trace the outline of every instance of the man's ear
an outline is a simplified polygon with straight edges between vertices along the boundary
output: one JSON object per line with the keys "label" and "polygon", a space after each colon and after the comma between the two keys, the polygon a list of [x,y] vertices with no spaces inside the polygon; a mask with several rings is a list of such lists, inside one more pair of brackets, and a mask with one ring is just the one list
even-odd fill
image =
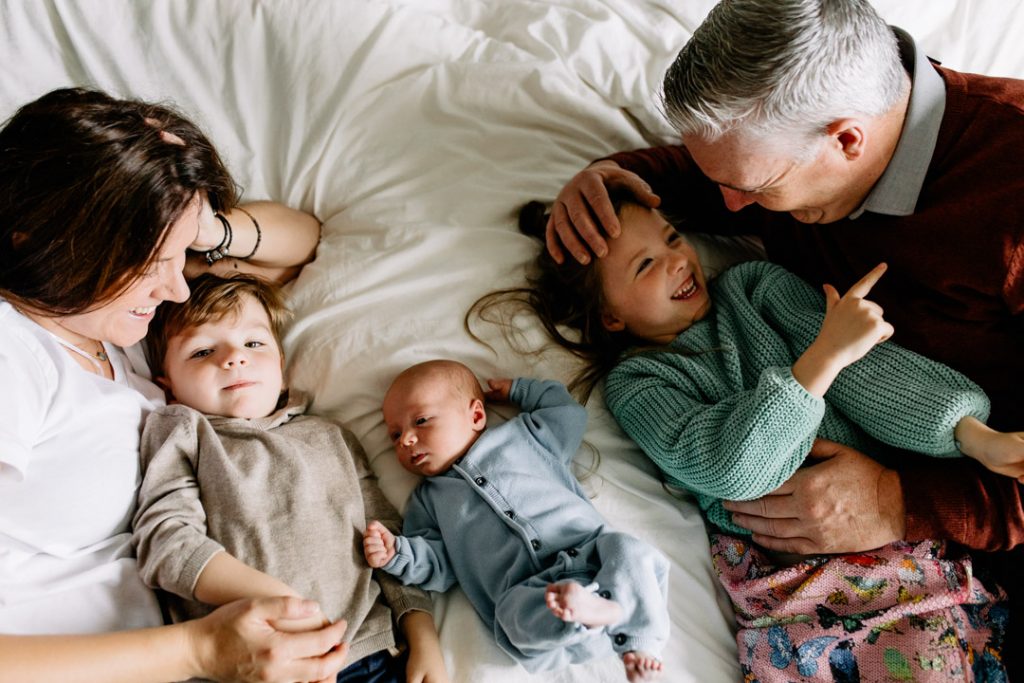
{"label": "man's ear", "polygon": [[624,321],[608,311],[602,311],[601,318],[602,325],[607,331],[614,332],[619,332],[625,329],[625,325]]}
{"label": "man's ear", "polygon": [[474,431],[482,431],[486,426],[487,417],[483,402],[480,399],[474,398],[471,402],[470,408],[472,416],[472,424]]}
{"label": "man's ear", "polygon": [[834,147],[843,153],[846,159],[851,161],[859,158],[864,155],[868,138],[863,120],[852,118],[844,118],[832,122],[826,128],[827,135],[832,138]]}

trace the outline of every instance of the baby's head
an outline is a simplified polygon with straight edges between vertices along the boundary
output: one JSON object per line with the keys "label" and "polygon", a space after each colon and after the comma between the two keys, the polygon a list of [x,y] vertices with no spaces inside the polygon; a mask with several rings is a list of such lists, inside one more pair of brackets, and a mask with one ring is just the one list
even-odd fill
{"label": "baby's head", "polygon": [[[523,300],[534,311],[553,340],[582,359],[586,365],[571,386],[586,395],[618,362],[623,352],[631,348],[665,344],[706,315],[710,305],[705,276],[697,254],[691,244],[657,211],[640,205],[631,199],[615,197],[613,201],[622,229],[619,237],[607,240],[609,251],[606,256],[583,266],[570,257],[560,265],[543,248],[535,263],[536,269],[526,288],[498,292],[482,299],[470,310],[482,314],[493,303],[510,297]],[[520,213],[521,232],[543,239],[547,218],[540,203],[530,202]]]}
{"label": "baby's head", "polygon": [[400,464],[410,472],[425,476],[434,476],[445,473],[456,460],[464,455],[475,442],[486,426],[484,395],[477,379],[470,369],[458,362],[446,360],[434,360],[412,366],[397,376],[386,393],[383,404],[383,415],[388,435],[394,445]]}
{"label": "baby's head", "polygon": [[151,363],[157,380],[175,401],[210,415],[245,418],[265,417],[276,409],[283,387],[283,356],[280,343],[280,334],[288,313],[277,287],[257,277],[242,275],[226,278],[206,274],[190,282],[191,296],[183,303],[165,303],[158,308],[147,337]]}

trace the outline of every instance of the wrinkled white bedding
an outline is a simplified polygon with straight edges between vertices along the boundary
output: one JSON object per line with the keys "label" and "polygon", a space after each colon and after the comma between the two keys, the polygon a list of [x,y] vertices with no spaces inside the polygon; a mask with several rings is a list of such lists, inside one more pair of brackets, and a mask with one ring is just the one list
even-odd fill
{"label": "wrinkled white bedding", "polygon": [[[480,294],[516,283],[539,246],[514,229],[515,209],[530,198],[550,198],[575,171],[602,153],[672,140],[672,132],[658,115],[654,95],[664,70],[713,2],[709,0],[307,0],[303,2],[166,0],[1,0],[0,13],[0,117],[54,87],[85,83],[123,96],[172,101],[207,129],[250,199],[272,198],[313,212],[325,222],[316,261],[305,269],[290,293],[297,316],[286,339],[291,383],[316,395],[314,409],[344,421],[363,440],[389,497],[400,505],[416,482],[391,459],[377,407],[390,378],[409,363],[440,356],[462,359],[484,377],[501,375],[566,376],[570,362],[558,351],[526,356],[514,353],[494,326],[475,327],[497,352],[474,341],[463,329],[463,313]],[[669,599],[674,633],[664,656],[668,681],[739,681],[728,606],[716,591],[701,520],[693,504],[668,495],[639,451],[624,438],[595,396],[588,439],[600,452],[600,465],[584,482],[610,523],[657,544],[673,562]],[[996,0],[876,0],[886,19],[909,30],[934,57],[955,68],[1024,78],[1024,5]],[[499,651],[458,589],[436,598],[436,616],[454,681],[623,681],[620,663],[608,660],[532,678]],[[543,335],[530,319],[520,319],[527,343],[540,344]],[[584,450],[577,461],[589,468],[592,456]]]}

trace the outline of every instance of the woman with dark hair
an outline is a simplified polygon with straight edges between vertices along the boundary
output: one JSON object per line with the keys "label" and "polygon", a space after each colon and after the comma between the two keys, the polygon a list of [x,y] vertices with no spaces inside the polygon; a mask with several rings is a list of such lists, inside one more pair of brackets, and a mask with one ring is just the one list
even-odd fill
{"label": "woman with dark hair", "polygon": [[320,225],[314,217],[267,201],[238,207],[234,183],[212,145],[198,128],[168,107],[116,99],[95,91],[63,88],[22,107],[0,132],[0,521],[0,680],[167,681],[199,676],[219,680],[331,680],[345,661],[344,622],[306,633],[289,633],[289,620],[310,616],[318,608],[306,600],[279,598],[234,602],[197,621],[164,627],[156,598],[139,580],[129,529],[139,478],[139,432],[146,415],[165,400],[137,359],[134,365],[124,350],[143,338],[158,304],[187,298],[186,270],[245,271],[284,281],[314,256]]}

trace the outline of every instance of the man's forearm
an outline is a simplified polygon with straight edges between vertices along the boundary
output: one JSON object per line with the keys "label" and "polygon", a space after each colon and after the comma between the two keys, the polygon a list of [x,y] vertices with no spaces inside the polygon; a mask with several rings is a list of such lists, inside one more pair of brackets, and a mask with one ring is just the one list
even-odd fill
{"label": "man's forearm", "polygon": [[966,458],[945,460],[931,459],[900,469],[900,480],[906,514],[906,536],[909,541],[930,538],[950,540],[973,549],[988,551],[1005,550],[1024,543],[1024,501],[1019,483],[1010,478],[990,472],[978,463]]}

